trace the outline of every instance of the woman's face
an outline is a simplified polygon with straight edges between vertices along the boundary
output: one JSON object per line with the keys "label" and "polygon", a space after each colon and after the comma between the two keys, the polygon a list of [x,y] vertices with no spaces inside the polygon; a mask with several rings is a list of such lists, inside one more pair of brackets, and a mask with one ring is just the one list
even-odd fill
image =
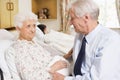
{"label": "woman's face", "polygon": [[35,25],[36,21],[34,20],[28,20],[24,21],[22,26],[23,27],[19,28],[20,33],[19,38],[22,39],[26,40],[31,41],[35,35],[36,29],[36,23]]}

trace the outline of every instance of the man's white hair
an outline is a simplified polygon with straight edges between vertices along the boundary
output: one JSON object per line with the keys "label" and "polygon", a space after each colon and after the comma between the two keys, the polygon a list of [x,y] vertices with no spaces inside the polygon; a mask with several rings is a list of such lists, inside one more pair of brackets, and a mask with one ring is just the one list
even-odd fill
{"label": "man's white hair", "polygon": [[97,20],[99,15],[99,8],[93,0],[77,0],[72,3],[70,3],[68,7],[70,8],[68,9],[72,9],[72,7],[75,11],[75,15],[77,16],[80,16],[81,17],[87,13],[89,13],[92,17],[92,18]]}
{"label": "man's white hair", "polygon": [[38,18],[37,20],[37,15],[33,14],[35,13],[29,12],[25,12],[27,13],[18,13],[18,14],[14,16],[14,26],[16,27],[20,27],[21,28],[23,24],[24,21],[27,20],[35,20],[37,23]]}

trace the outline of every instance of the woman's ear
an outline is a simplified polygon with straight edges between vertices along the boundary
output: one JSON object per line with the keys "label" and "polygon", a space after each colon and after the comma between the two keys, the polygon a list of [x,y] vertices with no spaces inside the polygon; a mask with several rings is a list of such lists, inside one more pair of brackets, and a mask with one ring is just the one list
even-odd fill
{"label": "woman's ear", "polygon": [[16,26],[16,30],[19,31],[20,31],[20,27]]}

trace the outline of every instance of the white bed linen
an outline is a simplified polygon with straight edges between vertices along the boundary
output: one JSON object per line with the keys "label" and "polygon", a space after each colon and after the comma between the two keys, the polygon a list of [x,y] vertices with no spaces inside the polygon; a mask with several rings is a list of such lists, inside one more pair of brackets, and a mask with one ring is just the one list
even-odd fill
{"label": "white bed linen", "polygon": [[4,80],[12,80],[9,78],[11,78],[9,70],[4,56],[5,54],[5,50],[14,42],[11,40],[0,40],[0,68],[2,69],[4,77]]}
{"label": "white bed linen", "polygon": [[12,33],[4,29],[0,29],[0,40],[13,40],[14,39],[14,35],[12,35]]}
{"label": "white bed linen", "polygon": [[44,42],[49,45],[55,48],[61,52],[65,54],[66,53],[73,47],[74,41],[74,36],[66,34],[61,32],[56,32],[58,31],[51,30],[49,33],[44,36]]}

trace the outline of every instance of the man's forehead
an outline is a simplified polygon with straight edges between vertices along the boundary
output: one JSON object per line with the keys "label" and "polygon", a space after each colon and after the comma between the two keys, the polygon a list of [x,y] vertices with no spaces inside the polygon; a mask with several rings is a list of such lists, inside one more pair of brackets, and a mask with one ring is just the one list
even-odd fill
{"label": "man's forehead", "polygon": [[69,14],[70,12],[70,17],[76,17],[75,12],[75,10],[74,9],[70,9]]}

